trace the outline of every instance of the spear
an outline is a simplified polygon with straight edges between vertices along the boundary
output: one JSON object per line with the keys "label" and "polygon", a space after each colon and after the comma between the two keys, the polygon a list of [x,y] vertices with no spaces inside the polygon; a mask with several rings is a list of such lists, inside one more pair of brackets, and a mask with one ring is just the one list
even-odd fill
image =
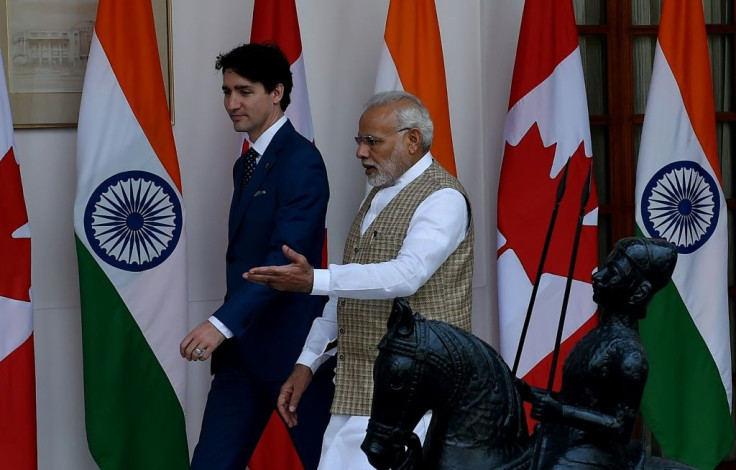
{"label": "spear", "polygon": [[[565,320],[570,291],[573,277],[583,220],[585,213],[585,209],[590,195],[592,179],[592,161],[582,191],[580,208],[573,245],[566,284],[554,348],[551,368],[546,393],[551,394],[553,384],[561,345],[561,338]],[[545,445],[546,437],[545,433],[540,433],[534,447],[530,469],[537,470],[540,456]]]}
{"label": "spear", "polygon": [[559,207],[566,188],[566,183],[569,165],[569,158],[563,170],[563,173],[558,184],[556,198],[544,244],[529,303],[521,333],[512,370],[512,374],[515,376],[517,371],[531,317],[546,258],[556,220]]}
{"label": "spear", "polygon": [[583,221],[588,200],[590,195],[592,178],[592,162],[591,162],[585,183],[584,182],[581,198],[581,203],[569,268],[557,332],[553,354],[549,379],[548,382],[547,391],[549,394],[552,390],[561,344],[561,340],[572,282]]}

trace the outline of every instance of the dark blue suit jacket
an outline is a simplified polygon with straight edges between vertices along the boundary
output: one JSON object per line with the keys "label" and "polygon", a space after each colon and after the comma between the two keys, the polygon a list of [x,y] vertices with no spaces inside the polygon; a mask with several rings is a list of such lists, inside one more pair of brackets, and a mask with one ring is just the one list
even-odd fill
{"label": "dark blue suit jacket", "polygon": [[213,314],[236,335],[226,341],[213,353],[212,372],[249,373],[262,380],[285,380],[290,373],[301,350],[314,318],[321,315],[326,298],[307,294],[282,292],[244,280],[241,275],[251,267],[289,264],[280,247],[285,244],[307,257],[310,264],[316,267],[321,265],[329,190],[325,165],[317,148],[297,132],[288,120],[275,135],[259,162],[247,186],[240,192],[244,163],[241,157],[234,166],[234,192],[229,215],[229,241],[226,256],[227,293],[224,304]]}

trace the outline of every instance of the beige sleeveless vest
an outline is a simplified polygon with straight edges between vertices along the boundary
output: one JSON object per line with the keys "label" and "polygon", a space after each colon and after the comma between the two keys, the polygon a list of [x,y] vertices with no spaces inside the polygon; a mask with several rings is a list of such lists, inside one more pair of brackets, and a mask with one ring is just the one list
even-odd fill
{"label": "beige sleeveless vest", "polygon": [[[339,298],[337,310],[338,316],[338,355],[335,394],[331,412],[335,414],[370,416],[373,386],[372,374],[373,364],[378,354],[377,345],[386,332],[386,326],[394,299],[368,300]],[[372,190],[355,218],[345,245],[343,264],[354,263],[366,264],[384,262],[396,258],[407,232],[410,220],[419,205],[430,195],[440,189],[447,188],[457,189],[467,199],[465,191],[458,181],[434,161],[428,169],[403,189],[394,198],[380,213],[363,235],[359,234],[361,223],[378,188]],[[408,298],[412,311],[421,313],[424,317],[454,324],[469,331],[471,326],[473,255],[473,224],[471,215],[467,236],[445,262],[417,292]]]}

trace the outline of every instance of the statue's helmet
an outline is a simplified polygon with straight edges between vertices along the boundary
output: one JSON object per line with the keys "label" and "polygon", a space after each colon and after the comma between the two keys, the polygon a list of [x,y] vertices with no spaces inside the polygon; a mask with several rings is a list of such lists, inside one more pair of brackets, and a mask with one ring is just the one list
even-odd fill
{"label": "statue's helmet", "polygon": [[652,294],[667,285],[674,271],[677,259],[677,251],[674,245],[666,240],[635,237],[629,237],[619,240],[616,244],[615,249],[629,260],[638,270],[642,276],[651,283],[653,289]]}

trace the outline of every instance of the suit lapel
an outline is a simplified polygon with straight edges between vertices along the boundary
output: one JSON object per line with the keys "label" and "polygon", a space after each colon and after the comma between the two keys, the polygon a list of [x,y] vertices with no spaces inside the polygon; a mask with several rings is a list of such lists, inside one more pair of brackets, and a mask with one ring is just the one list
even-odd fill
{"label": "suit lapel", "polygon": [[229,240],[233,240],[236,236],[241,226],[248,207],[254,196],[267,178],[277,161],[277,155],[282,149],[290,133],[296,132],[288,119],[285,124],[276,133],[258,162],[249,182],[243,190],[241,195],[239,190],[244,170],[244,164],[242,156],[236,163],[234,169],[234,190],[229,219]]}

